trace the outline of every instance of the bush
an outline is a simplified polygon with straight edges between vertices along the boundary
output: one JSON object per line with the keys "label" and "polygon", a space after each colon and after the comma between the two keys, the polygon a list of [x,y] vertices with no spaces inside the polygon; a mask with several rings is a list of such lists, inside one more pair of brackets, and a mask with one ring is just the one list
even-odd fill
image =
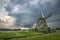
{"label": "bush", "polygon": [[48,28],[48,33],[51,33],[52,31],[52,29]]}
{"label": "bush", "polygon": [[60,28],[56,27],[58,28],[55,29],[60,30]]}

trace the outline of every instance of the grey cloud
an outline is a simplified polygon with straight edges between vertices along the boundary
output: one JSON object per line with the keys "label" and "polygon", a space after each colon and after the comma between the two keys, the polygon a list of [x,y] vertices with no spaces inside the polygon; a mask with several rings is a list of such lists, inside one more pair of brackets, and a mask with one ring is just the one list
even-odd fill
{"label": "grey cloud", "polygon": [[[44,16],[47,16],[51,11],[53,14],[49,19],[48,17],[47,22],[55,22],[56,21],[59,20],[60,13],[59,9],[60,11],[60,1],[58,0],[11,0],[10,5],[9,3],[7,7],[5,7],[7,11],[8,11],[10,16],[16,17],[16,19],[17,19],[15,24],[18,26],[22,25],[26,26],[24,25],[31,25],[35,23],[39,17],[41,17],[40,11],[42,10],[44,12]],[[12,11],[15,11],[11,9],[15,9],[13,8],[17,6],[18,5],[20,6],[18,8],[20,9],[16,12],[12,13]],[[27,10],[31,11],[29,13]],[[27,11],[27,12],[22,12],[25,11]],[[21,12],[20,13],[20,11],[21,11]],[[28,17],[28,18],[27,19],[27,17]],[[26,20],[27,20],[27,21],[26,22]],[[55,21],[54,21],[54,20],[55,20]]]}
{"label": "grey cloud", "polygon": [[[14,17],[7,15],[10,13],[6,10],[5,6],[6,8],[7,6],[10,2],[10,0],[0,0],[0,20],[1,20],[0,24],[0,28],[5,28],[5,27],[9,28],[7,27],[11,28],[11,25],[12,27],[15,23],[15,19],[16,20]],[[4,22],[8,22],[9,23],[4,23]],[[3,24],[2,25],[2,23],[3,23]]]}
{"label": "grey cloud", "polygon": [[0,7],[4,7],[8,5],[7,4],[11,1],[9,0],[0,0]]}

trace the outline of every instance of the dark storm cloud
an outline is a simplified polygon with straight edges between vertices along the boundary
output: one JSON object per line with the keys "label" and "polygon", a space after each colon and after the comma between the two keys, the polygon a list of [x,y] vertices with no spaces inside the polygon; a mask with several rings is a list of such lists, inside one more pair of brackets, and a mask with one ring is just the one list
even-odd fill
{"label": "dark storm cloud", "polygon": [[5,7],[7,11],[8,11],[10,16],[16,17],[16,19],[17,19],[15,24],[17,25],[15,26],[20,26],[21,25],[25,26],[26,25],[30,25],[30,26],[34,24],[34,22],[35,24],[37,20],[40,16],[41,17],[40,11],[43,11],[44,13],[45,18],[48,14],[52,12],[53,13],[52,16],[47,19],[47,22],[54,22],[59,20],[60,21],[59,19],[60,15],[60,0],[11,0],[9,4],[8,3],[7,7]]}
{"label": "dark storm cloud", "polygon": [[11,3],[15,4],[19,4],[22,5],[27,2],[29,1],[27,0],[11,0]]}

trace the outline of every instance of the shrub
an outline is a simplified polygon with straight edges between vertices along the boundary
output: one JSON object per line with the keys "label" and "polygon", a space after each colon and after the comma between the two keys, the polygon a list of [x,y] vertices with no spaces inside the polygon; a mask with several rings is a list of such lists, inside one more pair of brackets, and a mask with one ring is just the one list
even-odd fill
{"label": "shrub", "polygon": [[60,28],[56,27],[58,28],[55,29],[60,30]]}
{"label": "shrub", "polygon": [[52,29],[50,28],[48,28],[48,33],[51,33],[52,31]]}

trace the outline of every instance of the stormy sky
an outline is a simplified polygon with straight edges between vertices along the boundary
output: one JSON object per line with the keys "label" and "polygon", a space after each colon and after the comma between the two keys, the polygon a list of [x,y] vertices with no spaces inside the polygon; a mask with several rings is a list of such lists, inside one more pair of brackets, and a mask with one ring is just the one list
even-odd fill
{"label": "stormy sky", "polygon": [[[12,22],[15,28],[16,26],[17,28],[21,26],[25,26],[30,27],[37,22],[37,19],[41,17],[41,11],[45,12],[44,13],[45,18],[46,17],[51,13],[53,14],[48,18],[46,20],[47,24],[51,27],[53,26],[54,28],[55,26],[58,27],[60,26],[60,0],[0,0],[0,15],[10,16],[9,17],[11,18],[9,19],[14,19],[15,20],[12,20],[16,22]],[[12,28],[12,25],[11,27],[9,26],[8,28]],[[9,20],[9,21],[10,21],[11,20]],[[11,24],[11,23],[10,22],[10,24]]]}

